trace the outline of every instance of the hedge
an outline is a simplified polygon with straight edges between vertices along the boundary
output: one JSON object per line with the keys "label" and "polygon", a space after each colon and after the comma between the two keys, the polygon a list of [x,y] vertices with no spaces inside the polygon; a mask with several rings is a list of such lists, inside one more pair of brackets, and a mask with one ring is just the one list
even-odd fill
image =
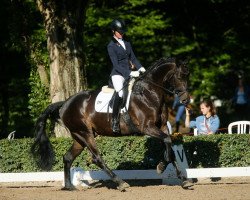
{"label": "hedge", "polygon": [[[193,136],[183,136],[183,144],[189,165],[191,168],[204,167],[243,167],[250,166],[250,135],[248,134],[239,135],[235,134],[231,135],[225,134],[220,134],[216,135],[191,137]],[[143,136],[128,136],[124,137],[97,137],[96,139],[98,147],[107,165],[112,169],[155,169],[157,164],[163,157],[164,146],[160,140]],[[31,172],[40,171],[33,160],[30,151],[30,147],[33,141],[30,137],[23,139],[5,140],[0,140],[0,172]],[[51,138],[51,142],[54,148],[56,159],[52,171],[63,171],[63,156],[72,144],[72,140],[69,138]],[[92,159],[89,153],[85,149],[79,157],[74,161],[73,166],[78,166],[83,168],[86,170],[100,169],[92,163]]]}

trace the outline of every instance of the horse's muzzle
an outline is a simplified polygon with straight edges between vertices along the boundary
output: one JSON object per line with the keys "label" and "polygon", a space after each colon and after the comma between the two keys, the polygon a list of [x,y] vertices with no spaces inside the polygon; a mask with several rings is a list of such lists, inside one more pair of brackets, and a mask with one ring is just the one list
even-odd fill
{"label": "horse's muzzle", "polygon": [[182,100],[181,99],[181,103],[185,105],[186,107],[190,102],[190,98]]}
{"label": "horse's muzzle", "polygon": [[184,104],[185,106],[189,104],[190,102],[190,97],[188,92],[186,91],[182,91],[184,92],[178,92],[177,94],[180,100],[180,103]]}

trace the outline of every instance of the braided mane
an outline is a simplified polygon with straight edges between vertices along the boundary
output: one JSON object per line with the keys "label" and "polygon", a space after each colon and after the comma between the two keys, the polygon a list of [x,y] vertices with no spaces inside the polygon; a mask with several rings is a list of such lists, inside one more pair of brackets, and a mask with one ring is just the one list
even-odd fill
{"label": "braided mane", "polygon": [[147,68],[146,72],[141,75],[135,82],[140,81],[138,80],[143,80],[144,77],[151,73],[152,73],[152,71],[165,64],[170,63],[176,63],[176,59],[171,57],[167,57],[169,58],[161,58],[156,61],[148,68]]}
{"label": "braided mane", "polygon": [[175,58],[169,57],[167,58],[161,58],[153,63],[147,70],[147,71],[151,71],[156,68],[162,65],[162,64],[171,63],[176,63],[176,62]]}

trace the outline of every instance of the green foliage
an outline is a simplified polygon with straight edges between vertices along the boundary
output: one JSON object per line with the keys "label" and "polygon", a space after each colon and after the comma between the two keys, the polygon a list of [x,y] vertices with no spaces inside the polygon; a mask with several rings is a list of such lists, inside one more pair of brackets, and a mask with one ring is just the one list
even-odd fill
{"label": "green foliage", "polygon": [[36,17],[33,15],[34,7],[31,6],[28,1],[15,1],[1,0],[0,17],[1,34],[0,39],[0,56],[1,60],[0,77],[0,138],[5,138],[11,131],[16,131],[15,136],[18,137],[22,137],[30,135],[30,127],[33,126],[29,117],[28,102],[29,85],[28,81],[30,66],[27,57],[28,50],[27,39],[29,34],[34,26],[32,20],[36,21]]}
{"label": "green foliage", "polygon": [[[221,134],[217,135],[205,136],[189,137],[185,137],[184,148],[186,152],[187,159],[191,168],[204,167],[241,167],[250,165],[250,151],[249,147],[250,143],[250,135],[248,134],[237,135],[237,134],[230,135],[226,134]],[[193,153],[196,151],[196,154]]]}
{"label": "green foliage", "polygon": [[[250,151],[249,147],[250,143],[250,134],[238,135],[219,134],[221,135],[202,136],[192,137],[188,136],[184,136],[184,141],[183,145],[186,153],[187,159],[191,168],[204,167],[244,167],[250,165]],[[164,146],[162,142],[157,139],[146,137],[129,136],[125,137],[96,137],[97,145],[105,162],[110,169],[155,169],[156,166],[163,157]],[[16,139],[14,140],[0,140],[0,172],[23,172],[40,171],[35,164],[30,154],[30,148],[34,139]],[[63,171],[63,156],[72,144],[72,140],[68,138],[50,138],[55,152],[55,162],[52,171]],[[94,170],[99,169],[96,165],[92,164],[92,157],[85,149],[79,157],[73,162],[73,166],[84,168],[86,170]],[[194,154],[195,150],[197,154]]]}
{"label": "green foliage", "polygon": [[30,77],[30,83],[31,91],[29,95],[29,105],[28,107],[30,111],[30,115],[32,119],[33,122],[35,122],[37,118],[44,110],[48,105],[50,103],[49,96],[49,90],[42,84],[38,74],[36,70],[33,69],[31,72]]}
{"label": "green foliage", "polygon": [[247,138],[242,135],[234,135],[225,141],[224,137],[223,139],[222,137],[221,151],[226,152],[220,156],[220,160],[222,168],[223,167],[227,167],[225,166],[231,167],[235,166],[239,167],[243,165],[245,166],[249,166],[250,164],[250,151],[249,147],[250,143],[250,139],[248,136]]}
{"label": "green foliage", "polygon": [[31,145],[32,140],[30,139],[17,139],[13,140],[1,140],[0,143],[0,157],[1,163],[0,172],[21,172],[36,171],[37,169],[34,162],[31,162],[30,158],[29,149]]}
{"label": "green foliage", "polygon": [[[169,26],[169,19],[165,19],[162,13],[156,8],[161,6],[163,1],[141,0],[143,1],[131,0],[122,4],[121,2],[116,4],[114,10],[114,4],[111,2],[106,2],[106,4],[100,4],[97,2],[93,2],[87,11],[86,16],[84,38],[86,46],[87,60],[88,60],[87,67],[88,81],[91,88],[96,88],[108,83],[108,81],[112,66],[106,48],[111,39],[112,35],[110,28],[111,21],[116,18],[121,18],[125,20],[128,30],[125,36],[133,45],[133,49],[137,57],[145,67],[150,66],[153,62],[162,57],[161,46],[160,44],[163,43],[163,38],[159,36],[159,33]],[[159,49],[154,47],[159,46]]]}
{"label": "green foliage", "polygon": [[[106,47],[112,35],[109,26],[113,18],[124,18],[128,27],[128,31],[125,36],[132,44],[136,55],[145,68],[161,57],[173,56],[180,58],[189,58],[190,76],[190,91],[198,104],[201,98],[214,96],[225,101],[222,111],[227,109],[233,94],[237,79],[237,72],[242,69],[248,84],[250,79],[250,60],[249,56],[250,48],[250,24],[249,1],[225,0],[217,0],[189,1],[183,0],[175,1],[153,0],[135,0],[119,1],[109,0],[97,1],[91,1],[87,10],[83,36],[84,40],[84,50],[86,54],[86,68],[88,79],[89,89],[96,89],[108,83],[111,66]],[[44,65],[49,75],[49,66],[46,36],[42,17],[37,9],[36,2],[31,0],[15,1],[3,0],[0,15],[0,26],[2,27],[0,45],[2,63],[0,77],[1,81],[0,92],[3,99],[0,99],[0,108],[1,138],[11,131],[18,129],[19,137],[22,137],[33,128],[31,124],[50,102],[49,91],[48,87],[42,84],[37,72],[37,65]],[[221,122],[227,125],[228,116]],[[5,112],[6,107],[10,109]]]}
{"label": "green foliage", "polygon": [[[222,100],[226,100],[232,98],[232,87],[235,87],[236,81],[236,74],[239,69],[249,70],[250,66],[250,61],[245,53],[250,50],[244,41],[249,41],[239,29],[235,23],[237,21],[242,21],[242,26],[249,31],[249,26],[246,21],[250,16],[243,7],[247,7],[246,3],[234,1],[214,1],[208,0],[202,3],[200,2],[186,4],[184,0],[175,2],[143,0],[144,1],[133,0],[115,3],[113,1],[102,3],[94,1],[87,11],[84,36],[86,47],[88,61],[87,70],[89,78],[89,85],[94,88],[107,84],[111,67],[106,48],[111,36],[109,25],[112,19],[117,18],[122,18],[127,22],[128,30],[125,36],[130,40],[137,56],[143,65],[147,68],[153,62],[161,57],[168,56],[174,56],[180,58],[189,58],[190,76],[190,90],[198,103],[201,98],[213,96]],[[242,15],[235,17],[242,20],[238,20],[234,19],[233,15],[223,12],[222,7],[226,7],[229,11],[235,13],[232,8],[239,10]],[[223,24],[224,20],[229,23]]]}
{"label": "green foliage", "polygon": [[49,92],[49,86],[44,85],[41,81],[40,77],[37,70],[38,65],[40,65],[46,67],[48,75],[49,73],[49,60],[47,50],[45,45],[47,40],[46,41],[45,31],[40,29],[35,31],[30,39],[30,45],[31,43],[30,49],[31,53],[30,62],[32,65],[32,69],[31,67],[29,82],[31,90],[29,94],[29,105],[28,107],[30,111],[30,115],[33,122],[35,122],[37,118],[43,111],[48,105],[50,103]]}

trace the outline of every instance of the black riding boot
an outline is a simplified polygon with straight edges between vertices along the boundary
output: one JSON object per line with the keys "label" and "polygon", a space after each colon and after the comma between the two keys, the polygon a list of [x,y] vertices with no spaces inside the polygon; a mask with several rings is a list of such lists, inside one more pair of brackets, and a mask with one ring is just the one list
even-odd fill
{"label": "black riding boot", "polygon": [[122,98],[118,96],[116,96],[116,98],[114,100],[113,106],[112,121],[112,129],[114,133],[120,133],[120,118],[119,120],[120,116],[120,109],[122,101]]}

